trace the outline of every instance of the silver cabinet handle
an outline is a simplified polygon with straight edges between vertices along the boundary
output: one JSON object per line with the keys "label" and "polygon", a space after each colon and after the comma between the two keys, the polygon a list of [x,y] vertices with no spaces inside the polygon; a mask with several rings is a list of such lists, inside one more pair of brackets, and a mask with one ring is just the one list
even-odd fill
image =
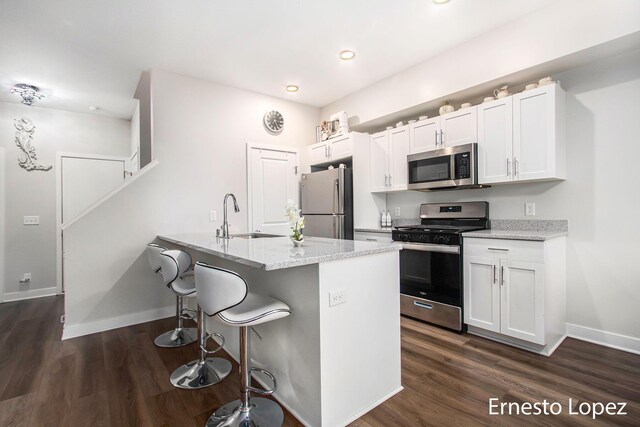
{"label": "silver cabinet handle", "polygon": [[517,176],[518,174],[518,169],[519,163],[517,159],[518,158],[514,158],[514,176]]}
{"label": "silver cabinet handle", "polygon": [[325,145],[325,158],[328,158],[328,147],[329,146]]}
{"label": "silver cabinet handle", "polygon": [[389,175],[389,186],[392,186],[392,177],[393,176]]}
{"label": "silver cabinet handle", "polygon": [[510,160],[508,157],[506,160],[507,165],[506,168],[506,175],[509,176],[510,176],[511,173],[510,168],[511,170]]}
{"label": "silver cabinet handle", "polygon": [[504,284],[504,266],[501,266],[501,270],[500,274],[501,280],[500,279],[501,283],[501,286],[505,285]]}
{"label": "silver cabinet handle", "polygon": [[378,240],[379,239],[367,238],[364,240],[368,241],[377,242]]}
{"label": "silver cabinet handle", "polygon": [[433,309],[433,305],[425,303],[418,301],[414,301],[414,305],[422,308],[429,309],[429,310]]}
{"label": "silver cabinet handle", "polygon": [[445,134],[443,130],[440,131],[441,135],[441,145],[444,145],[445,143],[445,139],[444,134]]}
{"label": "silver cabinet handle", "polygon": [[385,186],[386,188],[389,184],[388,183],[388,175],[385,174]]}
{"label": "silver cabinet handle", "polygon": [[433,131],[435,132],[435,146],[438,146],[438,130]]}
{"label": "silver cabinet handle", "polygon": [[332,154],[332,148],[330,144],[328,147],[328,157],[331,158]]}
{"label": "silver cabinet handle", "polygon": [[509,250],[510,249],[500,248],[495,248],[489,247],[488,250],[491,251],[497,251],[508,252]]}
{"label": "silver cabinet handle", "polygon": [[497,275],[496,273],[497,267],[494,263],[493,268],[493,283],[496,283]]}

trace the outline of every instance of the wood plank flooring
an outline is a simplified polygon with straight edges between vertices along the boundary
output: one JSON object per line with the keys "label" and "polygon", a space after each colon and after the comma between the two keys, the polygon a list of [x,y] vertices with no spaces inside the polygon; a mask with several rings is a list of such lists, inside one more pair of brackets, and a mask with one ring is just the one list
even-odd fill
{"label": "wood plank flooring", "polygon": [[[403,426],[548,425],[640,425],[640,356],[567,338],[550,359],[469,335],[460,335],[403,317],[402,322],[402,381],[406,389],[351,424],[357,427]],[[215,408],[239,396],[239,377],[236,363],[225,354],[235,367],[230,377],[218,385],[197,391],[174,389],[169,382],[169,374],[181,364],[195,358],[196,345],[175,349],[161,349],[153,345],[153,338],[173,327],[174,319],[166,319],[60,342],[62,328],[58,320],[63,310],[63,297],[50,297],[25,301],[0,304],[0,426],[202,426]],[[561,416],[489,416],[489,398],[497,398],[502,402],[560,402],[564,408]],[[589,416],[568,415],[568,405],[570,397],[574,407],[584,402],[627,402],[626,416],[600,416],[595,421]],[[285,426],[302,425],[285,410]]]}

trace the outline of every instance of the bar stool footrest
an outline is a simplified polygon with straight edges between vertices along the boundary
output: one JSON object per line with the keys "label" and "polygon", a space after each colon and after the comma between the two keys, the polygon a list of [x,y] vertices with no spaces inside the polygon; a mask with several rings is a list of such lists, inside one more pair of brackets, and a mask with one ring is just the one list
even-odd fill
{"label": "bar stool footrest", "polygon": [[277,385],[276,378],[268,371],[264,369],[260,368],[252,367],[249,371],[256,371],[261,373],[267,376],[271,379],[273,383],[273,388],[265,390],[256,388],[248,385],[247,389],[252,392],[262,395],[270,395],[274,393],[277,389]]}
{"label": "bar stool footrest", "polygon": [[[208,356],[213,354],[216,353],[222,349],[223,349],[225,342],[225,337],[218,333],[213,333],[211,334],[207,334],[207,335],[204,341],[200,346],[201,351],[204,353]],[[222,342],[218,347],[212,350],[207,350],[206,345],[207,341],[210,339],[214,337],[214,336],[220,338]]]}

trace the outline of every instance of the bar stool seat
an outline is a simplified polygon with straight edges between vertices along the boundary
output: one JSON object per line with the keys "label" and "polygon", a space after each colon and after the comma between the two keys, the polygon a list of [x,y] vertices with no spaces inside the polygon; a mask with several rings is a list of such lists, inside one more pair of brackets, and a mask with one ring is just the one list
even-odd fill
{"label": "bar stool seat", "polygon": [[246,297],[241,304],[226,310],[218,314],[219,319],[224,323],[236,326],[252,326],[286,317],[290,314],[290,310],[289,306],[282,302],[271,297],[248,293]]}
{"label": "bar stool seat", "polygon": [[[262,398],[251,398],[251,393],[270,395],[274,393],[277,387],[276,378],[269,372],[263,369],[250,367],[250,346],[249,331],[252,326],[283,318],[292,312],[287,304],[270,297],[249,293],[246,281],[237,273],[198,262],[194,268],[199,305],[206,314],[217,317],[221,323],[240,327],[239,359],[241,378],[240,399],[233,401],[222,406],[211,415],[206,424],[207,427],[248,427],[252,426],[269,427],[281,427],[284,420],[284,414],[281,407],[273,400]],[[273,384],[271,389],[263,390],[251,386],[251,371],[258,371],[270,378]]]}

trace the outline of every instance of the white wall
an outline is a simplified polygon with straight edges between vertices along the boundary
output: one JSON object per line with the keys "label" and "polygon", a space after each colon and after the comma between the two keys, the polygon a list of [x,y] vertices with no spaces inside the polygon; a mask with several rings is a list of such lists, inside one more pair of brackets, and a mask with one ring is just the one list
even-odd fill
{"label": "white wall", "polygon": [[[222,206],[224,194],[230,191],[237,196],[241,213],[228,212],[232,232],[246,231],[248,219],[246,169],[246,142],[254,142],[303,148],[314,142],[320,110],[251,92],[160,71],[152,71],[154,142],[153,152],[159,164],[116,194],[65,231],[66,268],[65,272],[66,304],[65,335],[85,333],[118,325],[118,318],[132,323],[170,315],[171,311],[162,311],[175,303],[172,294],[159,284],[147,265],[144,246],[159,234],[185,232],[214,232],[222,223]],[[285,121],[284,131],[278,136],[269,135],[262,126],[262,115],[272,109],[281,110]],[[215,223],[209,222],[209,210],[216,210],[218,219]]]}
{"label": "white wall", "polygon": [[[545,64],[581,51],[640,31],[640,2],[636,0],[617,0],[613,3],[596,0],[563,0],[550,5],[456,47],[322,108],[321,117],[326,120],[332,113],[343,110],[349,112],[351,124],[376,124],[383,129],[385,124],[393,124],[400,118],[405,118],[424,110],[421,105],[437,99],[449,99],[452,94],[479,85],[493,82],[493,87],[503,86],[497,83],[510,83],[503,77],[534,67],[545,69]],[[405,110],[398,117],[392,114]],[[386,120],[377,120],[386,116]]]}
{"label": "white wall", "polygon": [[[0,103],[0,146],[5,148],[5,173],[6,213],[5,236],[7,252],[4,275],[5,285],[4,290],[6,299],[37,295],[39,290],[55,287],[56,281],[56,170],[56,165],[49,171],[27,171],[17,165],[20,151],[15,142],[14,120],[24,117],[31,118],[36,127],[33,137],[39,163],[54,165],[57,151],[111,155],[129,156],[130,144],[129,121],[90,114],[86,114],[8,103]],[[40,215],[40,226],[22,226],[24,215]],[[32,282],[28,285],[20,285],[18,281],[27,272],[32,273]]]}
{"label": "white wall", "polygon": [[536,202],[536,216],[532,219],[568,219],[570,228],[567,245],[568,322],[590,328],[640,338],[640,321],[637,313],[640,302],[640,265],[638,259],[640,235],[638,183],[637,162],[640,157],[640,50],[595,63],[558,75],[567,94],[567,180],[563,182],[507,185],[488,189],[430,193],[408,192],[387,195],[388,208],[393,212],[395,207],[400,207],[403,218],[417,218],[419,203],[430,202],[485,200],[490,202],[490,216],[495,219],[524,219],[524,202]]}

